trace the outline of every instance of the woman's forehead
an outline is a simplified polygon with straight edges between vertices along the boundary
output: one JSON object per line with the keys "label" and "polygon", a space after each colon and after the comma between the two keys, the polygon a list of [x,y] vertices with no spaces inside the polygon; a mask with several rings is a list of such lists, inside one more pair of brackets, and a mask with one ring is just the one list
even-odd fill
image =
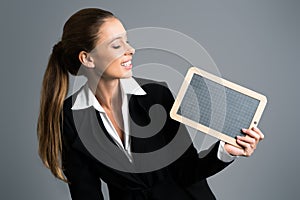
{"label": "woman's forehead", "polygon": [[123,38],[126,37],[126,31],[124,27],[120,21],[118,19],[114,18],[108,18],[100,28],[99,33],[99,39],[98,43],[109,42],[119,38]]}

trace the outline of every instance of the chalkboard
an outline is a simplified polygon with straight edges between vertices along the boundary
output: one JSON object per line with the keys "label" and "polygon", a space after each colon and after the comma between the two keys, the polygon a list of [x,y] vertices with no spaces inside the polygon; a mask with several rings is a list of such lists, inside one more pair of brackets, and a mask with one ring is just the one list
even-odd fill
{"label": "chalkboard", "polygon": [[244,135],[241,131],[242,128],[250,128],[257,126],[267,102],[267,98],[263,95],[234,83],[214,75],[195,67],[191,67],[187,73],[187,74],[176,98],[170,113],[171,118],[224,141],[239,147],[239,146],[236,142],[236,137],[239,135]]}

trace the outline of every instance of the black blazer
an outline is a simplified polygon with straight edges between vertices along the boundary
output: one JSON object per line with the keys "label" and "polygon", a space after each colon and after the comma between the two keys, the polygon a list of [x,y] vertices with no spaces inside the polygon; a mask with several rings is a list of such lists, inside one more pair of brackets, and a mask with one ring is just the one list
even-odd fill
{"label": "black blazer", "polygon": [[[203,158],[199,158],[197,151],[194,147],[187,131],[183,125],[173,120],[168,115],[174,101],[173,96],[165,84],[143,79],[136,78],[136,80],[147,94],[142,96],[134,95],[129,96],[129,111],[131,120],[130,124],[131,140],[131,148],[133,153],[147,153],[158,150],[167,145],[171,147],[164,153],[156,155],[144,162],[140,157],[133,156],[133,163],[130,163],[124,153],[120,150],[109,136],[97,111],[92,107],[80,110],[71,110],[74,101],[77,93],[66,99],[63,106],[62,137],[63,144],[62,151],[62,159],[63,171],[69,182],[68,186],[73,200],[98,200],[103,199],[100,178],[107,183],[111,200],[163,200],[170,199],[174,200],[203,199],[215,199],[215,198],[207,183],[206,178],[220,171],[229,164],[221,161],[217,158],[217,154],[219,143],[216,143],[210,152]],[[171,163],[164,163],[164,167],[155,169],[150,171],[140,171],[153,164],[154,167],[159,162],[172,159],[175,161]],[[156,131],[152,123],[160,123],[164,122],[162,127]],[[160,105],[166,110],[163,113],[161,109],[149,109],[154,105]],[[187,146],[181,156],[176,154],[177,150],[185,146]],[[179,142],[172,142],[179,136]],[[142,134],[144,137],[137,137]],[[156,134],[152,134],[154,130]]]}

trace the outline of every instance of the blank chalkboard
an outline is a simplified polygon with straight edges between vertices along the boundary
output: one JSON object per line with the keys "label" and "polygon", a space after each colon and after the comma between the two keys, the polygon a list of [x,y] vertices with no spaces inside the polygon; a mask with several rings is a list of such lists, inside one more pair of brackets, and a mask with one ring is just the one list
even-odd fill
{"label": "blank chalkboard", "polygon": [[257,126],[267,102],[267,98],[263,95],[241,86],[197,68],[195,67],[191,67],[188,72],[173,105],[170,114],[172,118],[178,121],[217,138],[231,144],[240,147],[236,142],[236,137],[239,135],[244,135],[241,131],[242,128],[250,128]]}

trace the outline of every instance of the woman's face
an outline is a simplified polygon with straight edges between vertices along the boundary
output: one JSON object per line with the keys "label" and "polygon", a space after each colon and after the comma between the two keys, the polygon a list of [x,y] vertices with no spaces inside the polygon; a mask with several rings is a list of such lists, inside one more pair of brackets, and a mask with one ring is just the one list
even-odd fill
{"label": "woman's face", "polygon": [[122,24],[118,19],[114,18],[108,18],[106,22],[102,25],[99,31],[99,39],[95,48],[90,52],[94,65],[94,69],[97,76],[102,78],[109,79],[124,78],[128,78],[132,76],[132,65],[131,60],[135,50],[128,44],[126,32]]}

